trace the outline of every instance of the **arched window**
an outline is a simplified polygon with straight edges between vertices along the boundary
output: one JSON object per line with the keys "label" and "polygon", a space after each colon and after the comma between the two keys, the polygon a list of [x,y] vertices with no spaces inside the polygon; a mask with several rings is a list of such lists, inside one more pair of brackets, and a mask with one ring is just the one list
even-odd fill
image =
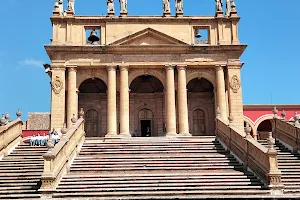
{"label": "arched window", "polygon": [[195,136],[200,135],[204,135],[206,134],[205,119],[205,114],[203,110],[199,109],[198,109],[193,112],[193,132]]}

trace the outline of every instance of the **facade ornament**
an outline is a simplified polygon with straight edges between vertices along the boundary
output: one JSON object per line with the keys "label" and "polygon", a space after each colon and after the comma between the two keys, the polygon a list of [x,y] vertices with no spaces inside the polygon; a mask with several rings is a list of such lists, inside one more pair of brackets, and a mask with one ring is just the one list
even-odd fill
{"label": "facade ornament", "polygon": [[114,0],[107,0],[107,9],[108,15],[114,15],[115,11],[114,8]]}
{"label": "facade ornament", "polygon": [[285,120],[286,118],[286,112],[283,110],[281,114],[282,119]]}
{"label": "facade ornament", "polygon": [[60,10],[59,3],[57,0],[54,5],[53,15],[58,16],[60,15]]}
{"label": "facade ornament", "polygon": [[220,113],[220,109],[221,108],[217,107],[216,112],[216,116],[217,118],[220,117],[221,111]]}
{"label": "facade ornament", "polygon": [[56,78],[51,82],[52,89],[55,94],[59,94],[62,89],[63,84],[61,78],[58,76],[54,77]]}
{"label": "facade ornament", "polygon": [[274,116],[274,118],[277,118],[278,110],[276,107],[277,106],[275,106],[272,111],[272,112]]}
{"label": "facade ornament", "polygon": [[19,108],[16,114],[16,115],[19,120],[22,114],[20,110]]}
{"label": "facade ornament", "polygon": [[222,11],[223,4],[223,0],[215,0],[216,4],[216,12]]}
{"label": "facade ornament", "polygon": [[236,6],[234,0],[230,0],[231,2],[231,12],[236,12]]}
{"label": "facade ornament", "polygon": [[234,93],[237,93],[240,88],[241,87],[240,82],[237,75],[233,75],[235,76],[232,76],[230,83],[230,86]]}
{"label": "facade ornament", "polygon": [[9,122],[10,117],[9,113],[6,113],[5,117],[6,121],[6,124],[10,123]]}
{"label": "facade ornament", "polygon": [[67,126],[66,128],[66,123],[64,123],[62,130],[61,128],[62,138],[64,138],[65,140],[66,136],[66,135],[68,131]]}
{"label": "facade ornament", "polygon": [[300,121],[299,123],[300,116],[296,111],[295,114],[293,118],[294,118],[294,126],[298,128],[300,128]]}
{"label": "facade ornament", "polygon": [[251,133],[252,129],[249,124],[250,123],[246,123],[246,128],[245,126],[244,130],[246,134],[246,138],[250,138],[249,139],[251,138],[252,139]]}
{"label": "facade ornament", "polygon": [[176,0],[176,13],[183,13],[183,0]]}
{"label": "facade ornament", "polygon": [[68,11],[75,13],[75,0],[68,0]]}
{"label": "facade ornament", "polygon": [[269,151],[274,151],[275,140],[272,136],[272,132],[269,132],[269,136],[267,140],[267,142],[269,146]]}
{"label": "facade ornament", "polygon": [[127,0],[119,0],[120,4],[120,9],[121,15],[123,13],[127,13],[128,12],[127,9]]}
{"label": "facade ornament", "polygon": [[6,125],[6,121],[5,116],[3,113],[2,116],[0,120],[0,126],[5,126]]}
{"label": "facade ornament", "polygon": [[171,12],[170,9],[170,0],[163,0],[163,10],[165,14],[169,14]]}
{"label": "facade ornament", "polygon": [[77,120],[77,117],[76,119],[75,114],[73,114],[73,117],[71,119],[72,125],[75,125]]}
{"label": "facade ornament", "polygon": [[79,117],[82,118],[83,118],[83,117],[85,113],[83,109],[84,108],[81,108],[79,113]]}

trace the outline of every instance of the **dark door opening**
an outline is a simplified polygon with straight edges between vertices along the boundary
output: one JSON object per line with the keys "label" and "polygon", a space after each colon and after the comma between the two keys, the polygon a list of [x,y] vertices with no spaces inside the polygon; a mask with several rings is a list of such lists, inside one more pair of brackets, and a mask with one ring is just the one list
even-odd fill
{"label": "dark door opening", "polygon": [[151,120],[141,120],[141,136],[144,137],[151,137],[151,131],[152,133],[151,126]]}

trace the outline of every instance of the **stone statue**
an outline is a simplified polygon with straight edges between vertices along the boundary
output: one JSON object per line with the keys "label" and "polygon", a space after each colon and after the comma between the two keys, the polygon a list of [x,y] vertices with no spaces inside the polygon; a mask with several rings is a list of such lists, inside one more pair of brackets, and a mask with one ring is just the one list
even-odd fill
{"label": "stone statue", "polygon": [[75,4],[75,0],[68,0],[68,11],[72,11],[75,12],[75,7],[74,9]]}
{"label": "stone statue", "polygon": [[216,11],[222,11],[223,4],[223,0],[215,0],[216,2]]}
{"label": "stone statue", "polygon": [[170,13],[170,0],[163,0],[163,7],[164,13]]}
{"label": "stone statue", "polygon": [[58,0],[57,3],[58,1],[59,10],[61,15],[63,15],[63,11],[64,13],[63,8],[63,0]]}
{"label": "stone statue", "polygon": [[183,11],[183,0],[176,0],[176,13],[182,13]]}
{"label": "stone statue", "polygon": [[231,11],[231,0],[226,0],[226,16],[229,16]]}
{"label": "stone statue", "polygon": [[120,4],[120,12],[123,13],[127,13],[127,0],[119,0]]}
{"label": "stone statue", "polygon": [[107,0],[107,12],[110,13],[114,13],[114,0]]}

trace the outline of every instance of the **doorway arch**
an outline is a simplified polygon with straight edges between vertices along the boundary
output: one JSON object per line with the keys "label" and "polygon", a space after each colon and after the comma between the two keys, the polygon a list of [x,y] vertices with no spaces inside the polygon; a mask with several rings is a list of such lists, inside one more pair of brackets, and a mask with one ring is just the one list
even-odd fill
{"label": "doorway arch", "polygon": [[79,88],[79,94],[78,96],[79,100],[78,102],[79,108],[83,108],[86,112],[85,121],[85,130],[87,134],[87,137],[104,137],[106,130],[106,123],[102,123],[106,121],[107,97],[106,93],[107,87],[106,83],[102,80],[97,78],[89,78],[82,82]]}

